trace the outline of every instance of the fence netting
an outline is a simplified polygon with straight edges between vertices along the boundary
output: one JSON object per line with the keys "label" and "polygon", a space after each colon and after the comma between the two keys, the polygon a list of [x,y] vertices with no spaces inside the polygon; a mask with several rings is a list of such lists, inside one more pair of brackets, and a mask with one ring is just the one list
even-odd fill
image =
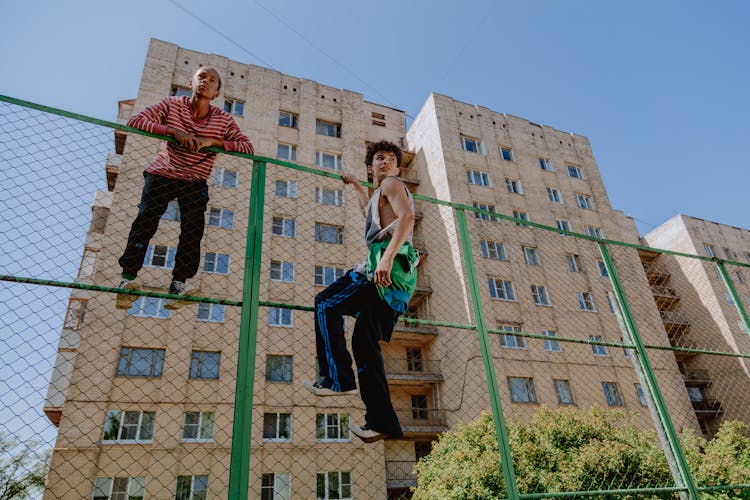
{"label": "fence netting", "polygon": [[[364,422],[365,407],[357,394],[320,398],[302,388],[317,377],[314,297],[364,259],[363,220],[354,191],[340,182],[340,170],[301,167],[265,158],[218,155],[209,183],[199,255],[178,254],[179,241],[191,235],[178,201],[183,193],[171,193],[148,246],[141,249],[143,262],[129,294],[123,294],[121,258],[141,201],[145,169],[161,146],[162,140],[77,117],[2,101],[0,111],[0,208],[5,216],[1,244],[0,327],[1,466],[7,482],[27,480],[43,498],[169,498],[184,499],[223,498],[247,490],[247,498],[350,498],[471,497],[470,490],[430,490],[451,483],[486,487],[493,497],[540,498],[547,496],[677,498],[691,493],[689,482],[711,494],[747,498],[749,475],[726,464],[732,445],[746,438],[750,397],[747,322],[736,302],[750,306],[750,270],[741,265],[678,255],[568,234],[417,196],[413,245],[420,254],[417,290],[381,350],[392,402],[405,436],[365,445],[348,428]],[[198,270],[187,280],[193,300],[178,300],[169,292],[176,266],[191,259]],[[402,176],[411,192],[420,194],[419,162],[410,160]],[[249,380],[237,380],[244,340],[252,338]],[[472,449],[456,447],[448,436],[463,429]],[[487,449],[473,432],[482,421],[490,433]],[[343,325],[350,342],[356,318],[347,317]],[[458,468],[439,465],[455,451]],[[263,203],[259,218],[250,209],[253,198]],[[347,166],[352,174],[366,181],[366,170]],[[240,458],[249,456],[249,471],[243,471]],[[246,423],[235,419],[246,408]]]}

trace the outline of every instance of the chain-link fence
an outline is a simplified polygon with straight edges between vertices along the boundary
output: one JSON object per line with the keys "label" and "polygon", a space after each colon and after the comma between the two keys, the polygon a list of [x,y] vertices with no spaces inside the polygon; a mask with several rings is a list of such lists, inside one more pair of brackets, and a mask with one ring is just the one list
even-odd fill
{"label": "chain-link fence", "polygon": [[[417,289],[389,342],[381,345],[390,395],[405,436],[372,445],[360,442],[349,430],[350,423],[364,423],[364,406],[357,394],[320,399],[300,385],[317,377],[314,297],[365,257],[361,215],[353,192],[341,183],[339,158],[321,159],[320,169],[240,154],[218,155],[210,181],[198,274],[188,280],[193,298],[180,301],[169,292],[182,232],[179,202],[170,201],[149,244],[137,277],[140,289],[122,294],[119,260],[138,210],[144,171],[164,139],[120,126],[3,97],[0,107],[1,208],[5,215],[0,272],[3,310],[1,335],[2,464],[9,481],[36,474],[45,498],[407,498],[420,481],[415,466],[443,432],[491,412],[503,496],[510,498],[623,495],[696,498],[700,491],[750,493],[748,476],[720,474],[698,460],[702,438],[718,436],[725,421],[749,422],[748,321],[742,301],[750,303],[750,266],[737,262],[656,250],[545,227],[468,206],[421,197],[418,162],[411,157],[401,176],[416,195],[414,245],[420,253]],[[557,475],[543,476],[528,453],[534,424],[597,407],[617,426],[633,430],[629,439],[585,441],[584,430],[557,452]],[[652,453],[622,453],[635,442],[652,444]],[[355,319],[346,318],[344,325],[350,341]],[[7,463],[24,454],[15,472]]]}

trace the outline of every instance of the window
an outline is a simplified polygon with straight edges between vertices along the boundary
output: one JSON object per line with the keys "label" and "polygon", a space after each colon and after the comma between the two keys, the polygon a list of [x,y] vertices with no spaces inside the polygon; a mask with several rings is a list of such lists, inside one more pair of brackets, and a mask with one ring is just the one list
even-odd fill
{"label": "window", "polygon": [[609,309],[612,314],[615,314],[616,310],[615,309],[615,299],[611,296],[609,292],[606,295],[606,297]]}
{"label": "window", "polygon": [[538,250],[536,247],[526,246],[522,246],[522,248],[526,264],[534,266],[540,266],[540,262]]}
{"label": "window", "polygon": [[569,381],[560,379],[554,379],[553,382],[556,394],[557,400],[558,405],[575,405]]}
{"label": "window", "polygon": [[500,155],[503,160],[508,161],[513,161],[513,156],[512,149],[508,147],[500,147]]}
{"label": "window", "polygon": [[694,387],[690,386],[692,387],[687,387],[687,389],[690,401],[697,402],[706,400],[702,390],[698,387]]}
{"label": "window", "polygon": [[316,187],[315,194],[315,201],[320,204],[341,207],[345,206],[345,201],[344,190],[330,189]]}
{"label": "window", "polygon": [[411,372],[421,372],[424,370],[424,366],[421,349],[417,348],[407,348],[406,352],[407,370]]}
{"label": "window", "polygon": [[648,402],[644,391],[640,383],[635,383],[634,385],[636,394],[641,405],[641,406],[646,407],[648,406]]}
{"label": "window", "polygon": [[606,266],[604,262],[598,259],[597,263],[598,271],[600,275],[600,276],[605,277],[605,278],[609,276],[607,270]]}
{"label": "window", "polygon": [[261,494],[261,500],[287,500],[291,498],[291,481],[289,473],[262,473]]}
{"label": "window", "polygon": [[143,500],[145,493],[146,478],[141,475],[136,477],[96,477],[93,494],[93,500]]}
{"label": "window", "polygon": [[345,269],[331,266],[315,266],[314,275],[314,284],[318,286],[328,286],[338,279],[345,275]]}
{"label": "window", "polygon": [[191,97],[192,93],[191,89],[183,87],[177,86],[173,86],[170,91],[170,96],[184,96]]}
{"label": "window", "polygon": [[223,323],[225,320],[225,308],[224,304],[204,303],[202,302],[198,304],[197,313],[197,319],[201,321]]}
{"label": "window", "polygon": [[280,217],[273,217],[272,222],[272,234],[275,235],[294,238],[296,235],[296,221],[292,219]]}
{"label": "window", "polygon": [[573,254],[567,254],[566,257],[569,272],[577,273],[582,271],[580,260],[580,256]]}
{"label": "window", "polygon": [[520,221],[530,221],[530,218],[527,212],[520,211],[516,210],[513,210],[513,217],[519,221],[519,222],[515,222],[517,226],[521,226],[528,227]]}
{"label": "window", "polygon": [[429,420],[429,412],[427,402],[427,397],[424,395],[411,395],[411,404],[412,418],[416,420]]}
{"label": "window", "polygon": [[706,253],[707,256],[712,258],[716,257],[716,252],[713,246],[713,245],[705,243],[704,246]]}
{"label": "window", "polygon": [[352,500],[352,494],[351,473],[343,471],[331,471],[329,472],[318,472],[316,475],[316,500],[326,500],[331,499]]}
{"label": "window", "polygon": [[343,227],[321,223],[315,223],[315,241],[334,244],[344,244],[344,231]]}
{"label": "window", "polygon": [[208,221],[207,225],[213,227],[218,227],[228,229],[233,229],[234,213],[232,210],[221,208],[210,208],[209,213]]}
{"label": "window", "polygon": [[461,146],[463,150],[468,152],[475,153],[481,153],[482,146],[481,145],[481,140],[461,135]]}
{"label": "window", "polygon": [[284,355],[267,355],[266,360],[266,381],[277,382],[284,382],[288,383],[292,382],[292,374],[293,360],[292,356]]}
{"label": "window", "polygon": [[244,102],[234,99],[225,98],[224,107],[224,111],[231,114],[238,116],[243,116],[244,110]]}
{"label": "window", "polygon": [[732,261],[736,261],[736,256],[734,252],[730,249],[725,247],[723,249],[726,259]]}
{"label": "window", "polygon": [[237,188],[237,172],[232,170],[226,169],[222,167],[215,167],[212,171],[209,184],[215,186],[219,186],[231,188]]}
{"label": "window", "polygon": [[508,377],[508,381],[511,397],[511,401],[515,403],[537,403],[534,385],[532,378],[518,377]]}
{"label": "window", "polygon": [[557,220],[555,221],[557,229],[561,230],[562,231],[572,232],[571,226],[568,220]]}
{"label": "window", "polygon": [[290,198],[297,198],[297,181],[276,180],[275,183],[275,192],[276,196]]}
{"label": "window", "polygon": [[583,311],[597,311],[594,302],[592,294],[589,292],[581,292],[577,292],[577,297],[580,309]]}
{"label": "window", "polygon": [[270,268],[270,279],[274,281],[289,282],[294,282],[294,263],[286,261],[271,261]]}
{"label": "window", "polygon": [[333,413],[331,414],[316,414],[316,440],[321,441],[350,441],[349,420],[349,414],[344,414]]}
{"label": "window", "polygon": [[141,296],[135,301],[133,303],[127,314],[131,316],[140,317],[146,317],[166,319],[170,318],[172,312],[166,309],[165,310],[166,299],[153,297]]}
{"label": "window", "polygon": [[144,266],[151,267],[156,267],[168,269],[174,269],[174,261],[176,253],[176,248],[159,245],[148,245],[148,247],[144,259]]}
{"label": "window", "polygon": [[740,284],[744,283],[744,277],[741,271],[740,272],[739,270],[734,272],[735,277],[735,281]]}
{"label": "window", "polygon": [[502,347],[514,349],[526,349],[527,345],[526,338],[521,336],[516,335],[513,333],[520,333],[521,329],[519,325],[512,325],[502,324],[498,325],[498,329],[504,332],[512,332],[510,333],[504,333],[499,335],[499,342]]}
{"label": "window", "polygon": [[726,300],[729,305],[736,305],[733,297],[731,293],[726,293],[725,298],[726,296]]}
{"label": "window", "polygon": [[586,233],[587,235],[595,238],[604,239],[604,233],[602,229],[594,226],[586,225],[585,230],[586,228]]}
{"label": "window", "polygon": [[297,114],[285,111],[280,111],[279,116],[279,126],[282,126],[292,128],[298,128],[298,116]]}
{"label": "window", "polygon": [[552,165],[551,166],[551,161],[548,159],[543,158],[539,158],[539,164],[541,169],[545,171],[552,172],[554,172],[554,169]]}
{"label": "window", "polygon": [[220,356],[220,352],[206,351],[192,351],[191,356],[190,372],[189,375],[190,379],[219,379]]}
{"label": "window", "polygon": [[327,169],[337,171],[343,170],[342,155],[317,151],[316,154],[316,166]]}
{"label": "window", "polygon": [[486,186],[487,187],[491,186],[488,173],[474,170],[468,170],[467,173],[468,183],[474,185]]}
{"label": "window", "polygon": [[104,428],[103,443],[149,442],[153,439],[155,412],[151,411],[129,411],[111,410],[107,412]]}
{"label": "window", "polygon": [[512,283],[509,281],[492,278],[488,278],[488,282],[491,298],[499,300],[510,301],[515,301],[516,299],[515,292]]}
{"label": "window", "polygon": [[575,196],[576,200],[576,204],[579,208],[591,210],[595,210],[594,200],[591,196],[583,194],[577,193]]}
{"label": "window", "polygon": [[84,299],[80,299],[70,298],[63,327],[63,328],[75,331],[79,330],[84,321],[86,308],[88,300]]}
{"label": "window", "polygon": [[323,120],[318,119],[316,122],[316,134],[339,138],[341,137],[341,123],[328,122]]}
{"label": "window", "polygon": [[215,415],[214,412],[185,412],[183,419],[183,426],[182,441],[208,442],[213,440]]}
{"label": "window", "polygon": [[625,406],[622,398],[616,382],[602,382],[602,386],[606,401],[609,406]]}
{"label": "window", "polygon": [[263,422],[263,439],[267,441],[291,441],[291,414],[287,413],[264,413]]}
{"label": "window", "polygon": [[98,255],[99,251],[86,248],[83,254],[77,278],[79,281],[84,280],[93,279],[96,268],[96,264],[98,259]]}
{"label": "window", "polygon": [[550,338],[543,340],[544,348],[546,351],[555,352],[561,352],[562,350],[561,346],[558,340],[553,339],[557,336],[557,332],[554,330],[542,330],[540,334]]}
{"label": "window", "polygon": [[523,194],[523,190],[520,179],[514,179],[506,177],[505,181],[508,192],[518,194]]}
{"label": "window", "polygon": [[481,244],[482,254],[484,258],[496,260],[507,260],[506,255],[505,249],[503,244],[495,241],[481,240]]}
{"label": "window", "polygon": [[117,367],[117,376],[138,377],[160,377],[162,373],[165,350],[161,349],[138,348],[122,347],[120,351],[120,355]]}
{"label": "window", "polygon": [[571,165],[566,165],[568,176],[575,178],[582,179],[584,179],[583,173],[580,167]]}
{"label": "window", "polygon": [[[497,213],[494,205],[487,204],[475,202],[473,205],[476,209],[481,210],[488,212]],[[487,221],[499,221],[499,218],[490,215],[485,213],[473,212],[476,219]]]}
{"label": "window", "polygon": [[268,324],[272,326],[293,327],[293,310],[289,309],[275,308],[268,308]]}
{"label": "window", "polygon": [[[607,347],[603,345],[591,344],[592,351],[595,356],[608,356],[608,352]],[[602,337],[598,335],[593,336],[589,336],[589,340],[593,342],[602,342]]]}
{"label": "window", "polygon": [[277,158],[288,161],[292,161],[292,162],[297,160],[297,149],[295,145],[288,144],[282,143],[277,143]]}
{"label": "window", "polygon": [[186,476],[178,476],[177,481],[175,497],[175,500],[206,500],[208,497],[208,475],[190,475]]}
{"label": "window", "polygon": [[549,296],[546,286],[540,285],[531,285],[531,289],[533,298],[536,305],[547,306],[551,306],[551,302]]}
{"label": "window", "polygon": [[229,273],[229,267],[230,257],[226,254],[207,252],[204,258],[204,264],[203,271],[208,273],[228,275]]}
{"label": "window", "polygon": [[162,214],[161,219],[166,220],[180,221],[180,215],[179,204],[176,200],[172,200],[168,202],[165,212]]}
{"label": "window", "polygon": [[546,188],[549,199],[549,200],[555,203],[562,204],[563,202],[562,197],[560,193],[557,189],[549,187]]}

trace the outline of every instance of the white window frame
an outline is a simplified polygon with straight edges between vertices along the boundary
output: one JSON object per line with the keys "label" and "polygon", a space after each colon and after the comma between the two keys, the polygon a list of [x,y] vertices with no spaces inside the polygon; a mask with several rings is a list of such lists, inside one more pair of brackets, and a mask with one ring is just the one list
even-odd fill
{"label": "white window frame", "polygon": [[[116,371],[116,376],[121,377],[154,378],[160,378],[163,373],[163,365],[165,353],[165,349],[153,348],[138,348],[126,346],[120,348]],[[132,357],[136,353],[141,356],[150,354],[151,359],[149,363],[150,369],[148,375],[129,373],[128,368],[133,366]],[[121,373],[121,364],[125,361],[124,373]]]}
{"label": "white window frame", "polygon": [[[266,354],[265,379],[266,382],[277,383],[286,383],[288,384],[293,382],[293,355],[277,354]],[[282,376],[279,378],[274,378],[270,376],[278,370]]]}
{"label": "white window frame", "polygon": [[541,263],[538,250],[539,247],[522,245],[522,247],[525,263],[532,266],[541,266]]}
{"label": "white window frame", "polygon": [[281,197],[293,199],[297,198],[297,180],[275,180],[275,195]]}
{"label": "white window frame", "polygon": [[560,204],[564,204],[564,202],[561,194],[559,190],[555,188],[550,187],[546,187],[547,192],[549,200],[554,203]]}
{"label": "white window frame", "polygon": [[170,200],[168,203],[164,213],[159,217],[163,220],[180,221],[180,213],[179,204],[177,200]]}
{"label": "white window frame", "polygon": [[460,135],[461,146],[462,150],[470,153],[481,154],[483,150],[481,140],[470,136]]}
{"label": "white window frame", "polygon": [[588,195],[580,193],[576,193],[575,196],[576,201],[576,205],[578,208],[595,211],[596,207],[593,196]]}
{"label": "white window frame", "polygon": [[510,332],[508,333],[499,334],[499,343],[501,347],[511,349],[528,349],[528,344],[526,338],[515,334],[521,332],[521,328],[519,325],[503,324],[497,325],[498,329],[504,332]]}
{"label": "white window frame", "polygon": [[579,305],[579,310],[587,312],[596,312],[598,311],[595,305],[594,299],[592,293],[587,291],[577,291],[577,297]]}
{"label": "white window frame", "polygon": [[[553,379],[553,384],[555,391],[557,403],[560,406],[571,406],[575,405],[575,400],[572,393],[572,388],[569,380],[565,379]],[[566,392],[569,399],[569,401],[565,401],[563,396],[563,392]],[[566,388],[564,391],[561,391],[561,386]]]}
{"label": "white window frame", "polygon": [[486,172],[475,170],[467,170],[467,180],[470,185],[475,185],[487,187],[491,187],[491,183],[490,181],[489,174]]}
{"label": "white window frame", "polygon": [[314,268],[314,286],[327,286],[344,276],[346,269],[333,266],[320,266],[316,265]]}
{"label": "white window frame", "polygon": [[[220,378],[221,360],[221,351],[192,350],[191,355],[188,375],[190,380],[216,380]],[[204,364],[207,365],[207,359],[216,359],[216,366],[215,370],[216,376],[209,377],[208,366],[204,368]],[[193,375],[193,366],[194,362],[197,363],[196,375]],[[213,356],[208,357],[209,354]]]}
{"label": "white window frame", "polygon": [[[507,377],[508,385],[512,403],[521,404],[538,404],[534,383],[532,377]],[[523,393],[518,393],[515,389],[520,389]],[[518,384],[521,384],[520,388]]]}
{"label": "white window frame", "polygon": [[[176,489],[177,494],[177,487],[182,478],[183,482],[186,478],[190,478],[190,488],[188,496],[185,500],[200,500],[208,498],[209,485],[208,474],[204,474],[200,475],[181,475],[177,476]],[[205,477],[205,488],[197,489],[196,486],[196,482],[203,479]],[[182,499],[178,499],[175,495],[175,500],[184,500]]]}
{"label": "white window frame", "polygon": [[168,269],[173,269],[175,264],[176,248],[163,245],[155,245],[149,244],[144,259],[143,266],[146,267]]}
{"label": "white window frame", "polygon": [[590,225],[586,225],[585,227],[586,233],[588,236],[600,239],[604,239],[604,232],[602,228],[601,227],[597,227]]}
{"label": "white window frame", "polygon": [[[602,357],[609,357],[607,346],[594,344],[590,344],[592,352],[595,356]],[[589,340],[593,342],[602,342],[602,336],[598,335],[589,335]]]}
{"label": "white window frame", "polygon": [[199,302],[197,306],[196,321],[216,323],[225,323],[225,308],[224,304]]}
{"label": "white window frame", "polygon": [[293,319],[293,310],[290,309],[273,307],[268,309],[268,325],[270,326],[288,328],[293,328],[294,324]]}
{"label": "white window frame", "polygon": [[[340,154],[321,151],[316,151],[316,166],[325,169],[335,171],[343,171],[343,166],[342,155]],[[325,161],[329,158],[333,160],[333,166],[325,165]]]}
{"label": "white window frame", "polygon": [[566,165],[567,176],[578,179],[585,179],[585,177],[581,168],[581,167],[573,165]]}
{"label": "white window frame", "polygon": [[[344,228],[341,226],[317,222],[315,224],[315,241],[317,242],[329,244],[344,245]],[[336,241],[331,241],[324,239],[325,231],[324,233],[325,228],[329,230],[334,229],[336,230]]]}
{"label": "white window frame", "polygon": [[506,187],[508,192],[514,194],[524,195],[524,192],[521,180],[508,177],[505,177],[505,181]]}
{"label": "white window frame", "polygon": [[[517,210],[513,210],[513,217],[521,221],[526,221],[530,223],[531,219],[528,213],[523,211]],[[516,225],[522,227],[531,227],[519,222],[515,222]]]}
{"label": "white window frame", "polygon": [[[193,411],[195,412],[184,412],[183,417],[181,441],[184,442],[213,442],[214,438],[215,424],[215,412]],[[197,438],[186,437],[186,433],[189,426],[191,428],[195,427]],[[188,415],[197,415],[198,417],[197,423],[193,424],[188,424]]]}
{"label": "white window frame", "polygon": [[[284,127],[298,129],[298,114],[291,112],[280,110],[279,115],[279,121],[278,125]],[[284,123],[285,114],[288,119],[289,124]]]}
{"label": "white window frame", "polygon": [[[144,318],[167,319],[171,318],[171,311],[163,307],[166,305],[167,299],[147,296],[139,296],[133,303],[127,313],[130,316]],[[155,306],[154,314],[148,314],[148,310],[154,308]]]}
{"label": "white window frame", "polygon": [[[266,412],[263,416],[263,441],[268,442],[292,442],[292,414],[285,412]],[[275,426],[274,437],[266,437],[266,418],[273,418]],[[286,431],[289,437],[282,437],[282,430]]]}
{"label": "white window frame", "polygon": [[[339,500],[352,500],[353,496],[353,488],[350,471],[329,471],[325,472],[316,472],[316,500],[328,500],[331,498],[335,498]],[[329,487],[329,474],[337,474],[338,489],[336,497],[328,497]],[[322,476],[323,480],[323,485],[325,493],[324,496],[317,496],[318,482]],[[345,495],[345,490],[348,486],[349,495]],[[344,481],[345,474],[348,478],[348,481]]]}
{"label": "white window frame", "polygon": [[569,272],[577,273],[581,273],[582,271],[580,256],[576,254],[566,254],[566,260]]}
{"label": "white window frame", "polygon": [[[136,444],[149,443],[153,442],[153,438],[155,427],[156,415],[156,411],[132,410],[108,410],[106,414],[105,419],[102,441],[103,444]],[[117,423],[118,427],[115,432],[117,436],[113,439],[106,439],[107,428],[111,425],[110,417],[117,414]],[[123,434],[126,430],[135,426],[136,437],[132,439],[122,438]],[[144,421],[144,415],[151,419],[150,437],[142,437],[142,434],[148,430]],[[137,423],[124,424],[124,419],[137,413],[138,417]]]}
{"label": "white window frame", "polygon": [[[508,161],[511,162],[515,161],[515,156],[512,148],[510,147],[504,146],[500,146],[499,149],[500,158],[504,161]],[[506,152],[508,157],[507,159],[506,157]]]}
{"label": "white window frame", "polygon": [[543,335],[550,338],[543,340],[544,349],[549,352],[562,352],[562,344],[554,337],[557,337],[557,330],[552,330],[546,329],[541,331],[541,335]]}
{"label": "white window frame", "polygon": [[601,277],[608,278],[609,276],[604,262],[600,260],[597,260],[597,266],[599,274]]}
{"label": "white window frame", "polygon": [[[497,206],[483,203],[475,202],[473,204],[474,208],[485,211],[490,212],[496,213],[496,207]],[[479,220],[496,222],[500,220],[499,217],[495,217],[487,214],[478,212],[474,212],[475,219],[479,219]]]}
{"label": "white window frame", "polygon": [[485,240],[481,240],[480,243],[481,248],[483,257],[487,259],[503,261],[507,261],[507,254],[503,243],[497,241]]}
{"label": "white window frame", "polygon": [[342,125],[343,124],[320,119],[316,119],[316,134],[335,138],[341,138],[341,133]]}
{"label": "white window frame", "polygon": [[296,220],[291,218],[283,217],[272,217],[272,235],[284,237],[289,238],[296,238]]}
{"label": "white window frame", "polygon": [[571,232],[572,232],[572,227],[569,221],[567,220],[559,219],[555,221],[557,229],[564,231]]}
{"label": "white window frame", "polygon": [[[264,498],[264,493],[269,494],[273,500],[287,500],[291,498],[291,478],[290,473],[285,472],[281,473],[262,473],[261,490],[261,498]],[[264,484],[265,480],[270,477],[271,481],[271,485]]]}
{"label": "white window frame", "polygon": [[531,284],[531,290],[534,302],[535,305],[548,307],[552,307],[551,300],[550,301],[549,293],[545,285],[541,285]]}
{"label": "white window frame", "polygon": [[[345,413],[318,413],[316,416],[316,425],[315,438],[317,442],[351,442],[351,434],[349,429],[350,415]],[[324,437],[318,437],[321,430]]]}
{"label": "white window frame", "polygon": [[[133,477],[96,477],[94,488],[92,495],[92,500],[120,500],[124,499],[133,500],[143,500],[145,496],[146,476],[135,476]],[[125,491],[113,492],[115,481],[126,479]],[[125,496],[121,496],[123,493]]]}
{"label": "white window frame", "polygon": [[635,392],[639,402],[642,407],[648,407],[648,400],[647,398],[644,390],[640,383],[634,383]]}
{"label": "white window frame", "polygon": [[623,398],[618,386],[616,382],[608,382],[602,381],[602,387],[605,397],[605,401],[608,406],[625,406],[624,398]]}
{"label": "white window frame", "polygon": [[554,172],[555,170],[551,163],[551,159],[543,158],[539,157],[539,163],[541,170],[549,172]]}
{"label": "white window frame", "polygon": [[207,222],[207,226],[227,229],[233,229],[234,215],[234,211],[224,208],[210,207]]}
{"label": "white window frame", "polygon": [[[517,301],[515,290],[511,281],[497,278],[487,278],[491,298],[494,300],[513,302]],[[502,289],[502,296],[498,292]]]}
{"label": "white window frame", "polygon": [[[206,252],[204,255],[204,259],[203,272],[211,274],[226,275],[230,275],[231,263],[230,255],[216,252]],[[226,263],[226,271],[223,272],[218,269],[224,260]]]}
{"label": "white window frame", "polygon": [[341,189],[331,189],[319,187],[315,187],[315,199],[316,203],[336,207],[345,207],[345,192]]}
{"label": "white window frame", "polygon": [[209,185],[213,186],[231,188],[236,188],[238,183],[238,173],[234,170],[229,169],[222,167],[213,167],[209,181]]}
{"label": "white window frame", "polygon": [[223,110],[226,112],[235,116],[244,116],[244,108],[245,102],[241,100],[233,98],[229,98],[225,97],[224,102]]}
{"label": "white window frame", "polygon": [[292,262],[271,260],[270,267],[269,277],[271,281],[290,283],[295,282],[295,264]]}
{"label": "white window frame", "polygon": [[297,149],[296,145],[286,143],[279,142],[277,145],[277,158],[289,162],[293,162],[297,161]]}

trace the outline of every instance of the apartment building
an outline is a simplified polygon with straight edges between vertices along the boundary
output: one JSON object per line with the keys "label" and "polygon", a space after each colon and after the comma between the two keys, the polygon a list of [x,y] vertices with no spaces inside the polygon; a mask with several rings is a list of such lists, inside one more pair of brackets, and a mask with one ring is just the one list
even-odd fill
{"label": "apartment building", "polygon": [[[488,326],[501,333],[492,336],[492,353],[505,413],[529,418],[540,405],[615,408],[640,412],[640,425],[651,425],[631,356],[621,348],[563,342],[555,336],[616,343],[623,339],[597,244],[493,217],[492,211],[573,232],[638,243],[634,222],[611,207],[587,138],[435,94],[430,95],[407,133],[404,111],[365,101],[361,94],[152,40],[136,100],[120,101],[120,121],[167,96],[183,94],[197,65],[217,67],[224,83],[215,104],[231,112],[260,155],[338,173],[345,170],[365,179],[364,155],[368,144],[386,138],[404,147],[403,178],[414,193],[481,208],[489,213],[469,213],[468,222]],[[75,291],[71,297],[44,412],[59,428],[45,498],[224,498],[227,493],[241,309],[229,305],[202,303],[169,312],[160,298],[140,298],[128,312],[116,310],[111,294]],[[315,377],[314,320],[311,312],[271,307],[261,308],[256,349],[250,487],[252,496],[263,498],[397,498],[417,482],[411,468],[440,432],[490,409],[476,332],[461,326],[475,324],[454,209],[418,200],[414,243],[421,255],[418,290],[383,353],[392,399],[404,429],[404,438],[365,446],[349,434],[348,421],[363,422],[363,406],[357,396],[321,399],[306,393],[300,382]],[[353,195],[338,180],[271,165],[266,177],[260,298],[263,302],[312,305],[315,294],[364,257],[362,218]],[[106,159],[107,191],[96,193],[79,276],[81,282],[115,286],[119,281],[118,259],[137,209],[142,171],[158,148],[158,141],[115,132],[115,151]],[[220,154],[214,168],[200,271],[193,281],[205,296],[241,301],[252,162]],[[613,256],[646,342],[669,346],[669,338],[654,304],[645,271],[634,251],[615,250]],[[172,205],[162,219],[139,277],[145,289],[166,292],[179,231],[178,207]],[[659,351],[651,357],[659,382],[675,390],[664,393],[678,429],[699,428],[674,355]],[[430,326],[410,319],[438,320],[455,326]],[[545,335],[547,340],[523,338],[523,332]]]}
{"label": "apartment building", "polygon": [[[694,411],[704,436],[712,437],[723,420],[739,420],[747,422],[750,418],[750,367],[746,358],[736,358],[699,352],[703,350],[740,354],[750,353],[750,338],[738,311],[734,298],[727,288],[718,267],[714,262],[652,252],[641,252],[641,259],[652,289],[652,293],[672,346],[684,350],[674,351]],[[642,240],[644,245],[673,251],[743,263],[750,263],[750,231],[685,215],[679,214],[643,236]],[[726,270],[746,310],[750,305],[750,294],[748,270],[740,266],[725,263]]]}

